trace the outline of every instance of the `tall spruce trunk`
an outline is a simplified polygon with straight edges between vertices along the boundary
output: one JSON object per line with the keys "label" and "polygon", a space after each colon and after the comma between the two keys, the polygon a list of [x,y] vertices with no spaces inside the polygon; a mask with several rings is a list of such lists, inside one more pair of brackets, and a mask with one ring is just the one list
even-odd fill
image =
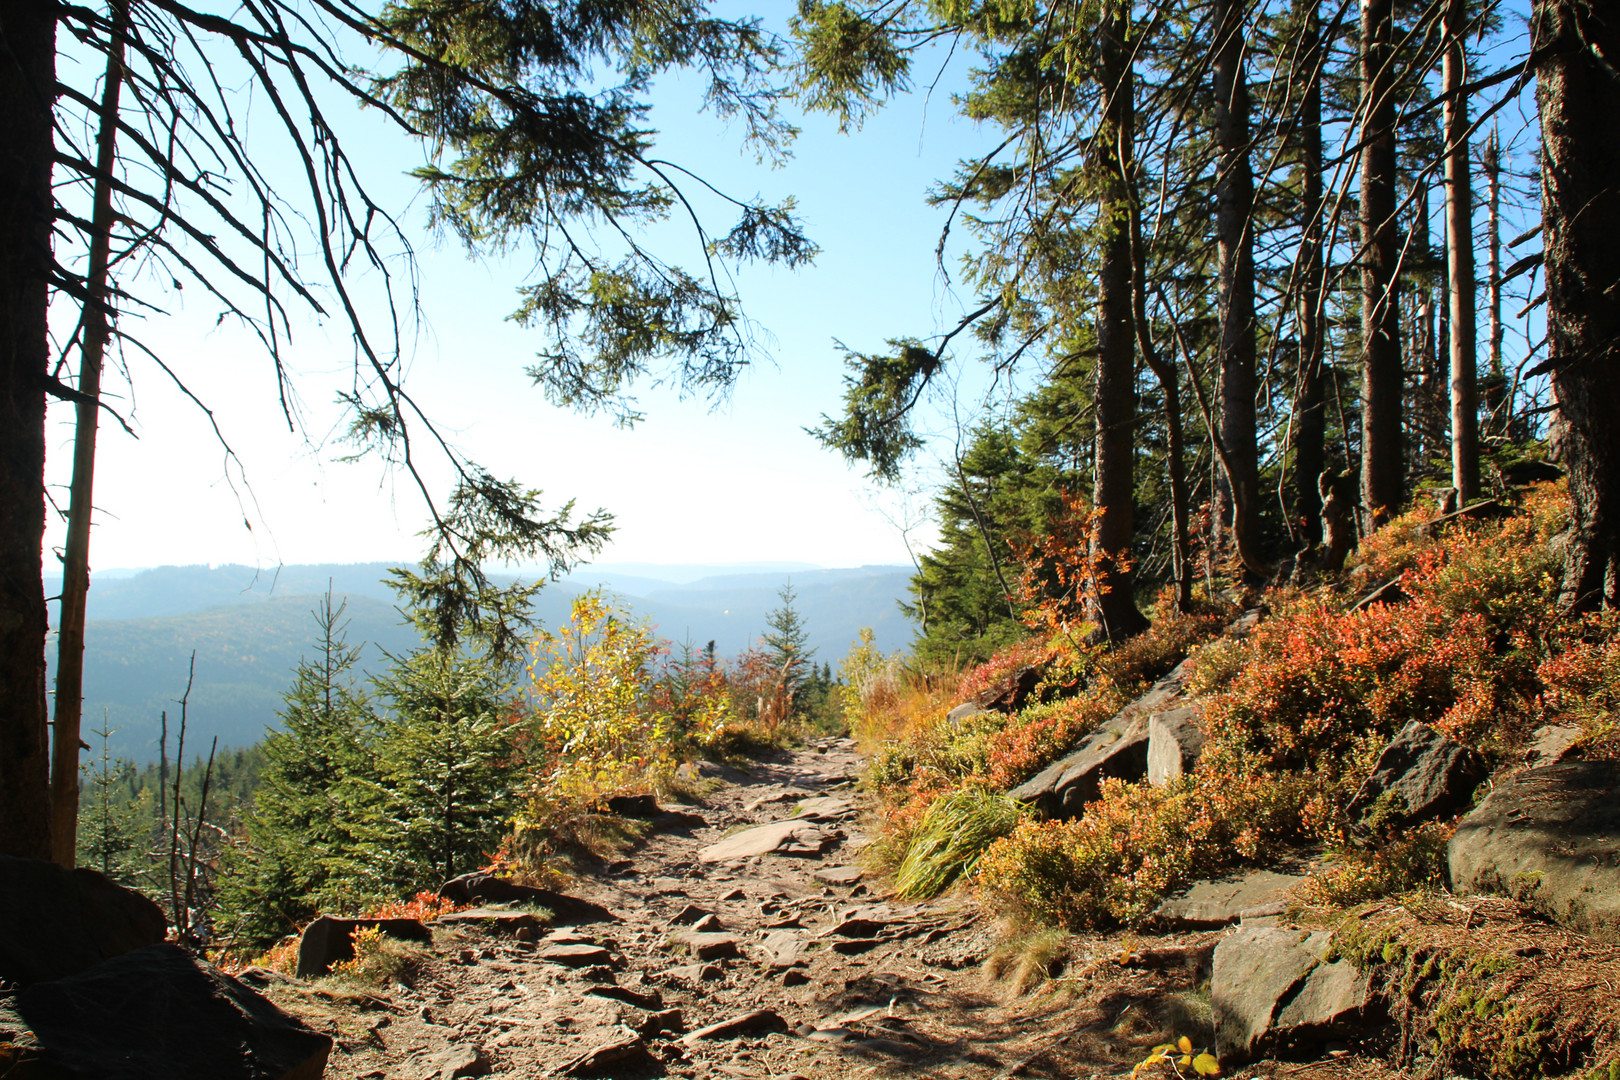
{"label": "tall spruce trunk", "polygon": [[42,552],[44,532],[45,388],[48,375],[47,281],[51,260],[53,113],[56,5],[52,0],[10,0],[0,14],[0,249],[0,853],[43,859],[50,855],[45,647],[48,625],[42,578]]}
{"label": "tall spruce trunk", "polygon": [[1256,345],[1252,225],[1254,187],[1250,157],[1250,96],[1243,65],[1245,4],[1240,0],[1216,0],[1214,69],[1215,115],[1218,156],[1216,187],[1217,204],[1216,225],[1219,261],[1219,330],[1218,393],[1221,433],[1230,471],[1222,511],[1230,527],[1234,546],[1246,569],[1256,573],[1264,568],[1257,552],[1259,520],[1258,440],[1256,433]]}
{"label": "tall spruce trunk", "polygon": [[1467,19],[1466,0],[1448,0],[1444,18],[1446,42],[1442,79],[1445,93],[1444,118],[1446,145],[1445,173],[1448,267],[1452,483],[1461,508],[1479,495],[1478,403],[1476,385],[1476,288],[1472,225],[1472,202],[1468,99],[1462,90],[1467,75],[1464,36]]}
{"label": "tall spruce trunk", "polygon": [[1307,549],[1322,542],[1320,477],[1326,466],[1326,414],[1322,363],[1324,355],[1323,326],[1324,258],[1322,239],[1323,211],[1320,50],[1319,0],[1305,0],[1295,78],[1304,88],[1297,116],[1298,149],[1302,174],[1301,236],[1297,312],[1299,352],[1292,431],[1293,451],[1293,511]]}
{"label": "tall spruce trunk", "polygon": [[1396,274],[1399,252],[1396,212],[1395,108],[1393,88],[1392,47],[1393,0],[1363,0],[1361,7],[1361,175],[1360,240],[1362,271],[1362,430],[1361,495],[1367,532],[1385,522],[1402,504],[1404,492],[1404,462],[1402,440],[1402,383],[1401,333]]}
{"label": "tall spruce trunk", "polygon": [[1192,612],[1193,570],[1191,555],[1191,494],[1186,470],[1184,429],[1179,377],[1174,362],[1160,355],[1153,341],[1146,303],[1146,251],[1142,236],[1140,183],[1134,171],[1130,174],[1131,186],[1130,232],[1132,249],[1132,312],[1137,346],[1147,367],[1154,373],[1163,394],[1168,482],[1171,502],[1172,539],[1172,566],[1176,588],[1177,609],[1184,613]]}
{"label": "tall spruce trunk", "polygon": [[1133,161],[1134,89],[1126,40],[1129,11],[1123,0],[1111,0],[1101,24],[1101,86],[1105,100],[1104,115],[1094,143],[1104,192],[1098,212],[1102,227],[1096,333],[1095,402],[1096,421],[1093,503],[1102,516],[1093,528],[1090,554],[1097,573],[1091,613],[1107,640],[1118,641],[1144,630],[1148,623],[1136,605],[1129,559],[1134,532],[1136,391],[1131,289],[1132,245],[1129,227],[1129,173]]}
{"label": "tall spruce trunk", "polygon": [[1509,391],[1503,361],[1504,328],[1502,317],[1500,210],[1501,182],[1500,144],[1498,131],[1493,127],[1482,153],[1482,167],[1487,184],[1488,372],[1483,388],[1488,421],[1488,431],[1493,434],[1505,434],[1508,426],[1507,401]]}
{"label": "tall spruce trunk", "polygon": [[53,862],[70,869],[76,862],[81,736],[84,637],[89,576],[89,551],[101,376],[111,330],[110,287],[110,249],[114,214],[112,196],[120,97],[123,80],[123,39],[128,27],[129,0],[115,0],[112,8],[111,37],[102,96],[95,179],[93,185],[90,249],[81,324],[81,357],[67,531],[63,557],[63,581],[59,623],[51,785],[51,845]]}
{"label": "tall spruce trunk", "polygon": [[1533,16],[1534,43],[1538,53],[1537,92],[1543,145],[1542,168],[1543,232],[1550,370],[1565,429],[1562,442],[1572,506],[1560,602],[1566,609],[1581,610],[1620,606],[1620,422],[1620,285],[1620,140],[1614,137],[1615,118],[1620,115],[1620,77],[1613,65],[1620,52],[1620,10],[1579,0],[1536,0]]}

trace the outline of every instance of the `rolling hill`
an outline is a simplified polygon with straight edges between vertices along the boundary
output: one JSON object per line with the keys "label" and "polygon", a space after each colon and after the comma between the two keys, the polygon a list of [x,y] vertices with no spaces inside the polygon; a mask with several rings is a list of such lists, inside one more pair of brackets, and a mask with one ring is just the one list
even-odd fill
{"label": "rolling hill", "polygon": [[[157,757],[162,712],[169,712],[171,755],[191,653],[196,651],[196,675],[188,706],[187,757],[217,735],[222,746],[249,746],[273,725],[293,667],[311,646],[315,628],[311,613],[328,584],[346,601],[350,643],[365,643],[364,666],[368,674],[383,670],[387,653],[402,653],[417,645],[415,633],[403,623],[384,578],[389,563],[289,566],[270,571],[232,565],[175,567],[97,574],[90,592],[86,638],[85,734],[106,722],[117,730],[110,742],[117,753],[141,762]],[[593,587],[611,591],[650,620],[664,638],[701,646],[713,639],[720,655],[733,656],[757,638],[783,584],[792,581],[817,659],[836,665],[863,626],[873,627],[879,647],[890,650],[907,645],[913,631],[895,603],[904,596],[910,568],[885,566],[827,570],[796,564],[688,567],[608,565],[583,569],[541,591],[535,612],[546,626],[565,621],[573,597]]]}

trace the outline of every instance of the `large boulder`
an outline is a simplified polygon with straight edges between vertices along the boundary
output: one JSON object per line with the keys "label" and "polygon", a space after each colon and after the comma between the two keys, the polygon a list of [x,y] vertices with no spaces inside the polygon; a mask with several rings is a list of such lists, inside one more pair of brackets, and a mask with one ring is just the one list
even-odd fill
{"label": "large boulder", "polygon": [[1331,960],[1332,932],[1243,926],[1221,940],[1214,951],[1211,991],[1217,1055],[1223,1066],[1239,1064],[1265,1054],[1312,1054],[1325,1041],[1357,1032],[1368,1024],[1373,1001],[1369,978],[1346,959]]}
{"label": "large boulder", "polygon": [[1370,774],[1345,809],[1355,834],[1363,840],[1383,840],[1414,825],[1449,817],[1467,808],[1476,788],[1489,774],[1489,766],[1478,753],[1453,741],[1422,722],[1412,721],[1384,748]]}
{"label": "large boulder", "polygon": [[1620,761],[1575,761],[1529,770],[1497,785],[1481,805],[1462,820],[1448,848],[1448,863],[1453,889],[1459,893],[1492,893],[1519,898],[1562,925],[1610,941],[1620,940]]}
{"label": "large boulder", "polygon": [[423,923],[415,919],[353,918],[322,916],[309,923],[300,937],[296,974],[300,979],[326,974],[337,963],[352,959],[355,954],[351,935],[358,929],[376,929],[394,939],[431,943],[431,933]]}
{"label": "large boulder", "polygon": [[0,855],[0,979],[17,987],[77,974],[115,956],[164,941],[167,929],[164,913],[154,902],[139,893],[119,885],[98,872],[84,868],[68,871],[50,862]]}
{"label": "large boulder", "polygon": [[1188,705],[1151,715],[1148,725],[1147,777],[1151,784],[1162,786],[1192,770],[1202,753],[1207,739],[1201,727],[1202,709],[1199,705]]}
{"label": "large boulder", "polygon": [[1012,798],[1031,804],[1046,818],[1065,819],[1079,816],[1086,805],[1098,798],[1103,780],[1113,778],[1129,781],[1142,779],[1147,773],[1148,747],[1148,724],[1141,716],[1124,720],[1116,716],[1085,738],[1076,749],[1008,793]]}
{"label": "large boulder", "polygon": [[34,1080],[172,1080],[178,1076],[216,1080],[318,1080],[323,1074],[332,1039],[303,1025],[245,985],[173,944],[157,944],[122,954],[86,972],[26,987],[0,1002],[0,1042],[13,1044],[12,1070],[5,1075]]}

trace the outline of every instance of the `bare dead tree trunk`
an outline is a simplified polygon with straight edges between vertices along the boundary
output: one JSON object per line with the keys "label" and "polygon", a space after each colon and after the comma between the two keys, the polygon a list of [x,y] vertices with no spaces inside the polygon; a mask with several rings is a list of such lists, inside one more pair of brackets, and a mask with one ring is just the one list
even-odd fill
{"label": "bare dead tree trunk", "polygon": [[1467,77],[1464,35],[1467,19],[1466,0],[1447,0],[1443,23],[1446,40],[1442,79],[1445,93],[1444,118],[1446,149],[1445,169],[1449,300],[1452,482],[1461,508],[1478,497],[1479,489],[1478,404],[1476,386],[1476,289],[1472,225],[1472,199],[1468,100],[1462,89]]}
{"label": "bare dead tree trunk", "polygon": [[51,789],[51,837],[53,862],[70,869],[75,863],[79,797],[84,637],[89,576],[89,550],[101,375],[110,332],[109,273],[111,234],[114,223],[112,197],[120,98],[123,81],[123,43],[128,24],[128,0],[118,0],[112,6],[110,38],[97,141],[97,172],[93,187],[90,248],[81,323],[81,360],[76,407],[76,425],[59,624]]}
{"label": "bare dead tree trunk", "polygon": [[1403,501],[1404,473],[1401,420],[1403,379],[1396,271],[1399,255],[1396,204],[1395,117],[1392,60],[1393,0],[1362,0],[1360,45],[1362,138],[1361,163],[1362,361],[1362,503],[1368,515],[1366,526],[1370,531],[1385,522]]}
{"label": "bare dead tree trunk", "polygon": [[1107,640],[1121,640],[1144,630],[1148,623],[1136,605],[1129,559],[1134,532],[1136,392],[1131,290],[1132,244],[1128,226],[1134,109],[1131,61],[1125,41],[1130,11],[1123,0],[1113,0],[1107,7],[1101,26],[1101,81],[1106,102],[1101,127],[1094,141],[1104,193],[1098,212],[1103,229],[1097,309],[1096,418],[1093,503],[1102,516],[1092,529],[1091,556],[1096,572],[1091,613]]}
{"label": "bare dead tree trunk", "polygon": [[1258,442],[1256,432],[1256,349],[1252,239],[1254,188],[1250,158],[1250,96],[1243,64],[1245,3],[1241,0],[1217,0],[1213,14],[1216,28],[1214,63],[1215,117],[1218,153],[1216,226],[1219,260],[1219,329],[1218,392],[1222,441],[1230,462],[1227,514],[1235,547],[1246,568],[1256,572],[1263,568],[1256,551],[1259,529]]}
{"label": "bare dead tree trunk", "polygon": [[1543,233],[1550,371],[1565,430],[1562,442],[1573,506],[1560,601],[1566,610],[1620,607],[1620,422],[1620,303],[1620,182],[1620,142],[1614,135],[1615,118],[1620,115],[1620,75],[1613,64],[1620,55],[1620,14],[1613,7],[1572,0],[1536,0],[1533,11],[1533,37],[1538,56],[1537,91],[1543,145],[1542,166]]}
{"label": "bare dead tree trunk", "polygon": [[51,259],[53,126],[56,6],[55,0],[11,0],[0,12],[0,236],[0,853],[42,859],[50,857],[49,770],[44,643],[49,626],[41,574],[44,528],[45,396],[49,371],[47,311]]}

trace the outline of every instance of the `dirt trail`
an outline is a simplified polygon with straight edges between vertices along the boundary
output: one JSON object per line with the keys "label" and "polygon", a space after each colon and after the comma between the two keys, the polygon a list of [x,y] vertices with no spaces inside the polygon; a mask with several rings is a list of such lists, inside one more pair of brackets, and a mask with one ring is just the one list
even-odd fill
{"label": "dirt trail", "polygon": [[[286,984],[267,992],[337,1039],[326,1075],[337,1080],[427,1080],[440,1077],[655,1076],[846,1080],[877,1076],[932,1078],[1125,1076],[1157,1040],[1207,1030],[1208,1012],[1196,997],[1214,935],[1154,939],[1102,938],[1070,945],[1068,967],[1044,992],[1019,998],[983,971],[997,928],[961,897],[916,904],[897,901],[858,868],[862,806],[854,785],[860,762],[851,741],[830,739],[739,770],[703,764],[710,790],[687,824],[652,834],[630,857],[569,890],[614,911],[620,921],[559,929],[530,942],[477,925],[437,929],[433,953],[408,986],[395,983],[368,1000],[321,985]],[[750,827],[780,822],[790,853],[723,858],[704,850]],[[1373,1075],[1364,1059],[1353,1074],[1326,1064],[1309,1075]]]}

